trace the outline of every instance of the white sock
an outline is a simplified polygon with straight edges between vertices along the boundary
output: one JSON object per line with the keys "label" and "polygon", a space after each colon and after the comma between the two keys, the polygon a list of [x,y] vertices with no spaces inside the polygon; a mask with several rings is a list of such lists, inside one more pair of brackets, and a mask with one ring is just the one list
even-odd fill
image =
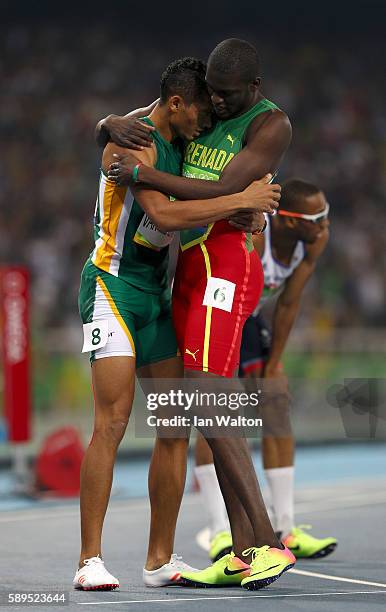
{"label": "white sock", "polygon": [[262,487],[261,491],[263,499],[269,518],[274,531],[277,531],[276,526],[276,518],[272,502],[272,498],[270,488],[267,486],[263,488]]}
{"label": "white sock", "polygon": [[209,515],[209,526],[211,534],[211,540],[219,531],[229,531],[230,527],[225,505],[217,478],[214,463],[194,467],[195,475],[199,484],[202,501]]}
{"label": "white sock", "polygon": [[266,469],[265,474],[268,485],[271,495],[271,501],[275,517],[275,521],[274,530],[281,532],[281,538],[286,537],[294,526],[294,465],[289,467]]}

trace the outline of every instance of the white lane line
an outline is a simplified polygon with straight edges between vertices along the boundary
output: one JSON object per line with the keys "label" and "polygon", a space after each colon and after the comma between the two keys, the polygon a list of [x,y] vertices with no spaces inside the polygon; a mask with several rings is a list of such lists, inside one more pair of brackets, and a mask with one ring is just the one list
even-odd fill
{"label": "white lane line", "polygon": [[[357,508],[382,504],[386,503],[386,494],[378,492],[371,494],[354,496],[340,497],[335,503],[324,503],[318,500],[314,502],[310,501],[300,502],[295,503],[295,511],[298,513],[316,513],[334,510],[344,510],[348,508]],[[34,512],[27,508],[22,510],[10,511],[0,511],[0,523],[6,523],[66,518],[79,517],[79,511],[78,507],[66,510],[60,507]],[[147,499],[133,500],[128,500],[116,501],[109,509],[108,513],[119,513],[126,510],[145,510],[149,509],[149,502]],[[183,504],[192,507],[199,505],[199,501],[195,494],[189,494],[184,496]]]}
{"label": "white lane line", "polygon": [[336,504],[324,505],[320,505],[320,507],[317,503],[306,505],[308,504],[303,504],[295,505],[295,512],[298,514],[315,514],[333,511],[344,511],[348,509],[353,509],[366,507],[373,506],[384,505],[386,502],[386,498],[383,500],[366,501],[366,500],[354,502],[346,502],[342,501],[340,505]]}
{"label": "white lane line", "polygon": [[[20,521],[37,520],[43,520],[61,518],[79,517],[79,504],[71,507],[65,508],[62,506],[54,506],[50,508],[41,509],[37,508],[32,510],[28,508],[19,510],[0,512],[0,523],[16,522]],[[147,498],[142,499],[137,499],[117,501],[111,504],[108,511],[110,513],[115,513],[122,512],[128,509],[139,510],[144,510],[150,507],[149,502]]]}
{"label": "white lane line", "polygon": [[[12,516],[0,516],[0,523],[22,522],[27,521],[56,519],[79,517],[79,508],[71,510],[64,510],[53,512],[30,513],[28,511],[23,511],[19,514]],[[126,510],[139,510],[148,508],[148,504],[139,506],[128,507],[119,507],[121,508],[113,507],[109,508],[108,513],[111,514],[121,513]]]}
{"label": "white lane line", "polygon": [[187,598],[159,599],[131,600],[91,602],[75,602],[79,605],[86,605],[127,604],[154,603],[175,604],[179,602],[193,602],[207,600],[225,600],[238,599],[261,598],[277,598],[300,597],[342,596],[350,595],[385,594],[385,591],[344,591],[346,592],[310,593],[286,594],[260,595],[220,596],[214,596]]}
{"label": "white lane line", "polygon": [[294,574],[312,577],[321,578],[321,579],[337,581],[358,584],[370,586],[380,587],[386,589],[386,584],[377,582],[367,581],[362,580],[330,575],[302,570],[293,568],[295,569],[288,570],[290,574]]}
{"label": "white lane line", "polygon": [[54,514],[50,513],[29,514],[27,509],[24,515],[4,516],[0,516],[0,523],[6,523],[21,522],[37,520],[43,520],[56,519],[79,516],[79,512],[70,511],[66,512],[64,511],[58,512]]}
{"label": "white lane line", "polygon": [[386,495],[384,491],[365,495],[362,494],[358,495],[341,496],[334,502],[325,502],[321,500],[298,502],[295,505],[295,511],[298,513],[315,513],[333,510],[344,510],[348,508],[358,508],[371,505],[378,505],[386,503]]}
{"label": "white lane line", "polygon": [[335,481],[335,484],[321,485],[316,488],[310,485],[306,486],[298,487],[297,494],[302,497],[298,498],[305,502],[318,500],[322,501],[327,497],[335,495],[338,489],[339,495],[345,498],[349,496],[358,496],[359,493],[364,496],[377,494],[386,490],[386,479],[377,478],[370,484],[368,484],[369,478],[364,482],[362,481],[350,480],[348,485],[346,481]]}
{"label": "white lane line", "polygon": [[[33,520],[41,520],[79,517],[79,505],[73,508],[65,509],[59,506],[55,508],[35,512],[31,512],[29,508],[13,511],[0,511],[0,523],[6,523]],[[109,507],[108,513],[122,513],[123,511],[144,510],[150,509],[150,503],[147,497],[143,499],[129,499],[116,502]],[[192,494],[184,495],[183,506],[193,506],[199,503],[199,499]]]}

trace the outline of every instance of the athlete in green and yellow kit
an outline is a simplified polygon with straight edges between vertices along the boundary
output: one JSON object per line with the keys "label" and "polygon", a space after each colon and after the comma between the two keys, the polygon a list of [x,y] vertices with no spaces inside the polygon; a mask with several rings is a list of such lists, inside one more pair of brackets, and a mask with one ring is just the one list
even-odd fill
{"label": "athlete in green and yellow kit", "polygon": [[[209,56],[206,81],[218,122],[213,129],[186,147],[184,161],[184,177],[174,177],[153,169],[140,167],[137,179],[145,185],[172,192],[182,198],[215,196],[219,194],[232,193],[277,169],[291,139],[291,127],[287,116],[274,104],[265,99],[260,90],[259,64],[256,49],[245,41],[230,39],[219,44]],[[263,283],[261,266],[253,251],[250,235],[221,220],[197,230],[182,233],[181,249],[173,293],[173,311],[179,347],[183,353],[185,369],[190,377],[211,377],[215,386],[220,377],[232,376],[238,361],[243,324],[255,306]],[[209,440],[214,457],[215,468],[230,520],[234,551],[205,571],[194,574],[185,571],[182,576],[187,584],[214,586],[225,584],[239,584],[248,589],[258,589],[274,581],[295,562],[293,554],[281,545],[270,524],[259,489],[246,441],[230,437]],[[132,179],[133,164],[128,160],[118,160],[110,169],[109,176],[122,184]],[[104,126],[114,140],[119,141],[123,134],[124,119],[110,118]],[[238,223],[237,228],[243,230],[251,225]]]}
{"label": "athlete in green and yellow kit", "polygon": [[[95,217],[95,247],[83,270],[79,298],[80,313],[84,326],[84,351],[91,351],[93,389],[95,398],[95,420],[93,437],[86,452],[81,471],[81,526],[82,544],[79,566],[74,579],[75,588],[86,590],[118,588],[120,582],[105,569],[101,556],[101,537],[104,518],[110,494],[116,451],[125,431],[132,405],[135,371],[142,378],[179,378],[183,372],[171,319],[171,307],[166,275],[169,232],[182,228],[191,228],[229,217],[238,212],[260,210],[262,202],[271,200],[275,191],[273,187],[257,183],[239,194],[201,201],[172,201],[163,193],[138,187],[121,187],[108,178],[107,171],[116,154],[123,154],[125,150],[110,142],[104,148]],[[180,173],[181,155],[177,139],[191,140],[210,124],[211,109],[204,78],[205,69],[202,63],[190,57],[170,65],[161,77],[161,98],[146,121],[154,127],[154,142],[151,148],[137,154],[137,161],[173,174]],[[185,478],[181,465],[185,465],[188,440],[157,439],[149,479],[152,514],[149,549],[144,578],[149,586],[162,586],[175,582],[186,565],[173,554],[174,531]]]}

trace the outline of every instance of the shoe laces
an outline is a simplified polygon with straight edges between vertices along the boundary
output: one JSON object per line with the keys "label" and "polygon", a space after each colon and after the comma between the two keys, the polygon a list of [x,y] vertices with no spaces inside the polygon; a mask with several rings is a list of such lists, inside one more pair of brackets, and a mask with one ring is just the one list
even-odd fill
{"label": "shoe laces", "polygon": [[88,565],[87,566],[95,564],[99,564],[104,565],[104,563],[102,559],[101,559],[99,555],[95,556],[97,557],[87,558],[89,559],[84,559],[84,565]]}
{"label": "shoe laces", "polygon": [[212,567],[214,567],[215,566],[220,568],[223,567],[227,566],[228,562],[232,559],[231,558],[235,556],[233,552],[225,555],[213,563],[212,562]]}
{"label": "shoe laces", "polygon": [[250,553],[252,556],[252,560],[250,565],[254,564],[257,561],[262,561],[268,556],[267,552],[270,548],[270,546],[266,545],[265,546],[259,547],[252,547],[245,550],[242,553],[243,556],[248,556]]}
{"label": "shoe laces", "polygon": [[187,566],[186,565],[183,561],[183,557],[178,555],[174,553],[171,555],[170,562],[168,562],[172,565],[176,567],[176,569],[183,569]]}

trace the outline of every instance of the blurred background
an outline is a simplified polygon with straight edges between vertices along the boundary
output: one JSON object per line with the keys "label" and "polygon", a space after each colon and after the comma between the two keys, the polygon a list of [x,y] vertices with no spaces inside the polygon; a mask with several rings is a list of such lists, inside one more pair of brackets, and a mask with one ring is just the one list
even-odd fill
{"label": "blurred background", "polygon": [[[81,354],[82,330],[76,306],[80,272],[92,246],[92,223],[101,153],[94,142],[94,125],[108,113],[123,114],[158,97],[159,76],[170,60],[191,54],[206,59],[211,49],[223,38],[242,37],[256,44],[262,63],[262,92],[287,112],[293,124],[293,142],[280,171],[279,182],[293,175],[316,183],[324,190],[331,205],[331,241],[304,296],[302,309],[286,353],[286,368],[291,377],[312,382],[308,395],[303,393],[304,410],[315,417],[305,426],[299,422],[298,440],[303,442],[345,439],[345,431],[322,410],[327,386],[338,379],[385,376],[386,312],[385,308],[386,146],[386,88],[385,3],[373,1],[350,3],[326,0],[318,6],[302,1],[288,3],[278,0],[274,4],[250,2],[170,5],[150,3],[135,7],[129,2],[115,1],[113,6],[97,1],[83,8],[69,2],[64,7],[51,3],[3,2],[0,47],[0,265],[23,264],[31,272],[31,303],[33,436],[27,452],[35,454],[45,435],[60,425],[76,425],[83,433],[85,444],[93,424],[88,357]],[[149,449],[149,440],[138,440],[132,431],[122,444],[122,453]],[[2,419],[0,459],[6,466],[11,454]]]}

